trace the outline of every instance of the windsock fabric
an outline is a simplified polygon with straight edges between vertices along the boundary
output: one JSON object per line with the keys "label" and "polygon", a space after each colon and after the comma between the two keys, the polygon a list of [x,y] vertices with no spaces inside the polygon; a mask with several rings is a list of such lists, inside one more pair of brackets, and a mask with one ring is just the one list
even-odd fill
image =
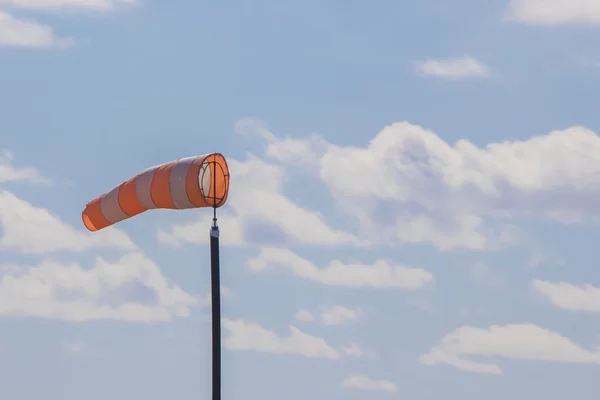
{"label": "windsock fabric", "polygon": [[229,186],[229,172],[225,158],[219,153],[204,155],[180,159],[150,168],[131,178],[117,187],[88,203],[82,214],[82,220],[87,229],[91,231],[97,231],[151,209],[183,209],[207,207],[219,207],[223,205],[227,198]]}

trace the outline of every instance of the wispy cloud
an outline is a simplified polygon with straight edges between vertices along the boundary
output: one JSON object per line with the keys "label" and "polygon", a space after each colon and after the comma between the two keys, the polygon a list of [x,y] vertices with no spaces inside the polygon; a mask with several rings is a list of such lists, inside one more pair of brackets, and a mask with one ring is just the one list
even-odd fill
{"label": "wispy cloud", "polygon": [[356,309],[339,306],[332,306],[328,307],[322,307],[321,317],[322,321],[325,325],[340,325],[350,321],[358,321],[363,312],[359,309]]}
{"label": "wispy cloud", "polygon": [[13,251],[28,254],[46,254],[52,252],[81,252],[93,248],[109,248],[125,250],[135,250],[136,246],[127,234],[114,227],[108,227],[106,233],[91,234],[66,223],[46,209],[35,206],[5,190],[0,190],[0,227],[2,231],[0,238],[0,248],[4,251]]}
{"label": "wispy cloud", "polygon": [[555,26],[571,24],[579,24],[596,25],[600,24],[600,3],[595,0],[511,0],[508,7],[504,19],[517,21],[525,24],[536,25]]}
{"label": "wispy cloud", "polygon": [[550,303],[559,308],[571,311],[579,311],[596,313],[600,313],[600,288],[589,284],[582,284],[578,285],[566,282],[551,282],[539,280],[534,280],[531,284],[531,288],[534,292],[546,298]]}
{"label": "wispy cloud", "polygon": [[0,5],[11,6],[11,7],[36,10],[53,10],[76,9],[83,9],[97,11],[109,11],[120,5],[127,5],[136,4],[138,0],[0,0]]}
{"label": "wispy cloud", "polygon": [[385,380],[376,380],[363,375],[354,374],[356,375],[351,375],[344,379],[341,385],[347,388],[366,390],[372,390],[392,392],[397,392],[398,390],[397,386],[393,383],[389,381]]}
{"label": "wispy cloud", "polygon": [[0,265],[0,315],[40,317],[68,321],[115,320],[135,322],[154,322],[167,321],[174,317],[187,317],[192,307],[199,305],[199,300],[184,291],[178,286],[169,283],[156,264],[141,253],[130,253],[111,263],[98,257],[94,268],[84,268],[76,264],[63,264],[51,261],[44,261],[39,266]]}
{"label": "wispy cloud", "polygon": [[[333,306],[322,306],[320,309],[320,316],[321,322],[325,325],[329,325],[331,326],[344,324],[348,322],[357,322],[363,314],[361,309],[357,308],[350,308],[338,305]],[[295,315],[296,320],[306,322],[316,320],[312,312],[305,309],[299,309]]]}
{"label": "wispy cloud", "polygon": [[262,271],[272,268],[281,268],[291,270],[296,276],[326,285],[358,288],[360,287],[410,289],[420,289],[434,282],[434,275],[430,271],[420,268],[392,264],[383,260],[379,260],[370,265],[361,263],[349,264],[344,264],[338,261],[331,261],[326,268],[318,268],[309,261],[286,249],[263,248],[257,257],[248,261],[248,266],[255,271]]}
{"label": "wispy cloud", "polygon": [[40,48],[61,48],[70,46],[74,44],[73,40],[69,38],[62,38],[57,36],[52,27],[40,24],[32,20],[19,19],[8,13],[0,11],[0,46],[11,47]]}
{"label": "wispy cloud", "polygon": [[[18,181],[39,184],[49,184],[51,181],[47,178],[43,177],[38,170],[32,167],[17,167],[13,165],[14,155],[10,152],[5,150],[0,152],[0,183],[7,182],[16,182]],[[2,13],[0,12],[0,33],[3,29],[1,24],[2,20]],[[0,34],[0,38],[2,36],[1,32]]]}
{"label": "wispy cloud", "polygon": [[290,326],[290,335],[286,337],[280,337],[274,332],[254,323],[250,323],[240,320],[235,320],[223,319],[223,327],[227,334],[224,339],[224,347],[230,350],[247,351],[253,351],[281,355],[292,354],[311,358],[340,359],[340,354],[336,349],[326,343],[324,339],[312,336],[303,332],[296,327]]}
{"label": "wispy cloud", "polygon": [[448,334],[441,339],[438,345],[419,358],[419,362],[425,365],[446,364],[465,371],[478,373],[501,374],[502,370],[497,364],[470,360],[464,357],[473,356],[502,357],[520,360],[536,360],[554,362],[600,364],[600,351],[586,349],[557,333],[542,328],[533,324],[514,324],[516,325],[493,326],[485,329],[469,326],[463,326]]}
{"label": "wispy cloud", "polygon": [[482,78],[491,76],[490,69],[480,61],[472,57],[466,56],[467,57],[440,59],[439,60],[431,59],[416,62],[417,71],[423,75],[449,79]]}

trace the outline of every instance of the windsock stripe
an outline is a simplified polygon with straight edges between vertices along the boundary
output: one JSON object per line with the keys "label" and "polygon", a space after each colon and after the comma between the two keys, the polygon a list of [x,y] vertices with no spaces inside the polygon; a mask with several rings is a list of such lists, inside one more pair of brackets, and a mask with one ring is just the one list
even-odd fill
{"label": "windsock stripe", "polygon": [[135,186],[136,194],[138,200],[141,206],[148,210],[157,208],[156,204],[153,201],[151,195],[151,187],[154,176],[158,167],[154,167],[145,171],[133,178],[135,182]]}
{"label": "windsock stripe", "polygon": [[101,200],[101,209],[102,213],[106,220],[113,224],[114,224],[128,218],[128,216],[121,208],[118,201],[119,195],[120,185],[104,195]]}
{"label": "windsock stripe", "polygon": [[170,187],[170,177],[171,171],[176,162],[174,161],[159,167],[153,177],[151,185],[151,196],[152,200],[157,207],[157,208],[174,209],[175,207],[172,199]]}
{"label": "windsock stripe", "polygon": [[175,208],[180,209],[185,209],[194,208],[194,206],[191,202],[186,192],[186,178],[189,170],[196,157],[191,157],[189,158],[181,159],[172,167],[170,178],[170,190]]}
{"label": "windsock stripe", "polygon": [[101,196],[88,203],[82,217],[83,222],[87,229],[91,231],[96,231],[104,228],[110,225],[110,222],[106,220],[102,213],[101,206]]}
{"label": "windsock stripe", "polygon": [[206,200],[202,194],[200,188],[199,179],[200,169],[202,165],[206,158],[206,156],[200,156],[195,159],[188,170],[186,177],[186,182],[185,187],[187,196],[191,203],[196,207],[205,207],[209,205]]}
{"label": "windsock stripe", "polygon": [[118,198],[120,206],[124,213],[131,217],[141,213],[147,210],[140,202],[136,193],[136,177],[134,177],[121,184]]}

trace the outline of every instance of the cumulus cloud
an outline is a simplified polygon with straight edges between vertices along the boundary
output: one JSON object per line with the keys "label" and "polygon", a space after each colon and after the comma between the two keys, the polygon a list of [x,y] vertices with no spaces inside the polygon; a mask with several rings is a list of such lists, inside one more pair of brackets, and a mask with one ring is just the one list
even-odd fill
{"label": "cumulus cloud", "polygon": [[[434,210],[428,211],[421,210],[417,213],[398,210],[396,214],[390,215],[394,224],[389,231],[390,235],[401,241],[414,244],[430,242],[441,250],[448,250],[461,247],[474,250],[497,247],[514,241],[514,229],[505,226],[496,231],[485,226],[484,220],[479,216],[467,214],[457,215],[440,213]],[[357,214],[365,226],[369,226],[372,231],[377,228],[370,218],[373,217],[382,218],[382,211],[378,211],[375,204],[375,209],[370,213]],[[387,206],[382,201],[382,207]]]}
{"label": "cumulus cloud", "polygon": [[[7,12],[0,10],[0,47],[45,48],[66,48],[74,45],[75,41],[71,38],[58,36],[52,27],[32,20],[18,18]],[[84,10],[88,11],[105,12],[114,10],[117,6],[137,4],[137,0],[0,0],[0,6],[4,6],[17,9],[41,11]],[[0,163],[0,175],[2,169]]]}
{"label": "cumulus cloud", "polygon": [[514,324],[516,325],[492,326],[487,329],[468,326],[461,327],[443,337],[438,345],[419,358],[419,362],[425,365],[446,364],[465,371],[478,373],[499,374],[503,373],[500,366],[495,363],[476,362],[468,359],[463,356],[475,356],[502,357],[517,360],[533,360],[570,363],[600,363],[600,350],[590,350],[583,348],[560,334],[547,330],[532,324]]}
{"label": "cumulus cloud", "polygon": [[506,13],[506,18],[510,20],[515,20],[526,24],[537,25],[554,26],[570,24],[581,24],[596,25],[600,24],[600,4],[595,0],[511,0]]}
{"label": "cumulus cloud", "polygon": [[346,346],[341,346],[340,349],[341,353],[349,357],[364,358],[368,358],[373,359],[377,357],[376,353],[372,350],[364,350],[355,343],[350,344],[352,345]]}
{"label": "cumulus cloud", "polygon": [[363,312],[357,308],[350,308],[337,305],[337,306],[322,307],[321,314],[321,318],[322,322],[326,325],[340,325],[349,322],[358,321]]}
{"label": "cumulus cloud", "polygon": [[[249,155],[246,161],[228,160],[232,178],[235,182],[231,187],[227,205],[231,212],[224,212],[219,215],[219,225],[222,229],[221,239],[224,245],[238,246],[248,244],[272,244],[284,245],[294,243],[309,245],[365,244],[352,234],[330,227],[319,212],[306,209],[295,203],[284,195],[285,169]],[[208,230],[212,219],[212,215],[204,215],[194,222],[174,225],[168,232],[159,231],[157,238],[159,243],[176,246],[186,242],[203,244],[209,242]]]}
{"label": "cumulus cloud", "polygon": [[309,261],[286,249],[272,248],[262,248],[257,257],[250,259],[247,263],[250,269],[258,272],[273,268],[282,268],[290,271],[300,278],[311,280],[325,285],[351,287],[391,288],[406,289],[419,289],[433,282],[435,276],[425,269],[389,263],[388,261],[380,260],[371,265],[359,263],[345,264],[336,260],[330,262],[327,267],[320,269]]}
{"label": "cumulus cloud", "polygon": [[312,336],[303,332],[294,326],[290,326],[290,335],[286,337],[280,337],[274,332],[260,326],[254,323],[250,323],[240,320],[234,320],[224,319],[222,323],[223,327],[226,332],[223,342],[224,347],[230,350],[245,351],[253,351],[281,355],[297,355],[309,358],[320,358],[334,360],[341,358],[339,352],[334,348],[326,343],[324,339]]}
{"label": "cumulus cloud", "polygon": [[451,145],[429,130],[404,121],[385,127],[365,147],[330,145],[322,147],[319,156],[319,176],[344,211],[361,222],[361,237],[377,237],[379,241],[398,240],[411,243],[432,243],[441,250],[458,248],[479,249],[495,249],[514,244],[521,240],[520,232],[512,223],[519,218],[537,218],[553,220],[562,223],[576,223],[599,220],[600,210],[597,200],[600,194],[600,137],[590,130],[579,125],[522,140],[495,142],[479,147],[464,138]]}
{"label": "cumulus cloud", "polygon": [[110,248],[126,250],[132,250],[136,247],[127,234],[113,227],[109,227],[102,231],[93,234],[77,229],[70,225],[63,222],[55,215],[43,208],[36,207],[24,200],[5,190],[0,190],[0,249],[30,254],[42,254],[50,252],[70,251],[79,252],[94,248]]}
{"label": "cumulus cloud", "polygon": [[[62,38],[57,36],[52,27],[40,24],[34,21],[23,19],[19,19],[6,12],[0,11],[0,47],[11,47],[42,48],[61,47],[65,47],[73,44],[73,40],[68,38]],[[0,173],[3,171],[0,163]]]}
{"label": "cumulus cloud", "polygon": [[[52,182],[47,178],[42,176],[38,170],[32,167],[18,167],[14,165],[13,166],[14,156],[11,152],[5,150],[5,151],[0,152],[0,183],[15,182],[24,182],[36,184],[48,184]],[[0,31],[2,28],[0,25]]]}
{"label": "cumulus cloud", "polygon": [[[333,194],[353,213],[361,218],[363,223],[388,231],[401,240],[408,241],[412,230],[418,233],[411,238],[413,242],[429,241],[444,249],[459,247],[478,249],[497,243],[510,243],[515,236],[514,228],[504,225],[493,228],[487,227],[481,215],[505,216],[516,213],[539,212],[533,207],[532,200],[540,204],[549,200],[540,194],[535,198],[536,190],[547,179],[549,188],[558,179],[543,168],[557,169],[549,154],[547,161],[538,159],[546,157],[537,143],[509,142],[489,145],[482,150],[464,139],[451,146],[430,131],[405,122],[385,127],[365,148],[337,147],[328,151],[321,161],[321,177],[331,189]],[[558,208],[549,211],[558,212]]]}
{"label": "cumulus cloud", "polygon": [[[340,325],[345,323],[359,320],[363,313],[361,309],[357,308],[350,308],[338,305],[333,306],[323,306],[320,310],[320,316],[321,322],[325,325]],[[295,315],[295,317],[298,321],[302,321],[306,322],[315,320],[315,318],[309,310],[303,309],[299,309]]]}
{"label": "cumulus cloud", "polygon": [[313,168],[318,167],[319,159],[319,155],[325,151],[330,144],[315,133],[306,138],[300,139],[288,137],[280,138],[268,130],[264,122],[254,118],[244,118],[237,121],[235,125],[235,131],[242,136],[251,137],[259,137],[268,143],[264,154],[269,158],[281,162],[296,163],[301,165],[306,168]]}
{"label": "cumulus cloud", "polygon": [[[278,162],[284,166],[303,165],[303,160],[317,157],[318,161],[313,168],[303,168],[319,177],[326,186],[341,209],[360,224],[360,237],[377,238],[377,243],[393,244],[397,240],[413,243],[432,243],[440,249],[450,249],[461,247],[472,249],[497,248],[514,243],[518,237],[516,230],[512,225],[500,223],[490,227],[481,216],[471,212],[465,207],[457,212],[451,208],[459,205],[455,199],[444,200],[446,185],[443,174],[451,175],[457,159],[448,145],[432,133],[410,123],[398,123],[386,128],[372,139],[366,148],[334,145],[312,135],[308,138],[296,139],[279,139],[257,120],[243,119],[243,135],[256,137],[267,141],[266,157]],[[267,150],[289,141],[296,143],[293,157],[275,156],[284,150]]]}
{"label": "cumulus cloud", "polygon": [[482,78],[490,76],[490,71],[488,67],[473,57],[461,57],[459,58],[450,58],[438,60],[430,60],[420,61],[416,63],[418,71],[422,74],[439,78],[451,79]]}
{"label": "cumulus cloud", "polygon": [[137,252],[125,255],[115,262],[110,262],[98,257],[94,268],[86,269],[77,264],[63,264],[52,261],[43,261],[39,266],[5,265],[0,266],[0,315],[49,318],[76,322],[105,319],[136,322],[148,322],[167,321],[175,317],[187,317],[190,313],[190,308],[199,304],[198,300],[184,291],[179,286],[168,283],[156,264],[141,253]]}
{"label": "cumulus cloud", "polygon": [[479,78],[488,77],[491,75],[489,68],[478,60],[472,57],[466,56],[466,57],[441,59],[439,60],[426,60],[417,62],[416,64],[418,72],[424,75],[431,76],[439,78],[452,79]]}
{"label": "cumulus cloud", "polygon": [[138,0],[0,0],[0,5],[8,6],[32,10],[53,10],[76,9],[96,11],[109,11],[120,5],[129,5],[136,4]]}
{"label": "cumulus cloud", "polygon": [[385,380],[376,380],[363,375],[355,374],[347,377],[343,380],[342,385],[344,387],[353,389],[370,390],[393,392],[397,392],[398,390],[397,386],[393,383],[389,381]]}
{"label": "cumulus cloud", "polygon": [[531,287],[534,292],[546,298],[550,303],[559,308],[571,311],[580,311],[594,313],[600,313],[600,288],[589,284],[582,284],[578,285],[565,282],[551,282],[539,280],[535,280],[531,282]]}

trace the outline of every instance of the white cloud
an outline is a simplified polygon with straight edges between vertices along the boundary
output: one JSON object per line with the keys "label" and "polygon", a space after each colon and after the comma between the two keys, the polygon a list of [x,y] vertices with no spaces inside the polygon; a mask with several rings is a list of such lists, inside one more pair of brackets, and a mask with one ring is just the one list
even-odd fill
{"label": "white cloud", "polygon": [[[48,26],[40,24],[34,21],[19,19],[5,12],[0,11],[0,46],[38,48],[65,47],[73,44],[72,39],[66,38],[61,38],[57,37],[52,28]],[[0,173],[2,172],[2,168],[0,164]]]}
{"label": "white cloud", "polygon": [[107,319],[136,322],[168,321],[174,317],[187,317],[190,313],[190,307],[198,305],[198,300],[166,280],[155,263],[140,253],[129,253],[113,263],[98,257],[95,267],[91,269],[85,269],[76,264],[65,265],[52,261],[45,261],[35,267],[26,267],[18,265],[3,265],[0,270],[0,315],[22,316],[48,318],[70,321],[85,321]]}
{"label": "white cloud", "polygon": [[235,129],[238,134],[249,137],[260,137],[268,143],[264,154],[269,158],[279,162],[296,163],[301,165],[306,168],[313,168],[318,167],[319,159],[319,155],[325,152],[329,144],[319,136],[314,133],[305,139],[297,139],[289,137],[279,138],[266,127],[265,123],[255,118],[247,118],[238,120],[235,125]]}
{"label": "white cloud", "polygon": [[[401,241],[414,244],[430,242],[440,249],[445,250],[461,247],[475,250],[490,247],[488,236],[493,236],[495,232],[490,232],[490,235],[486,235],[483,219],[477,216],[468,214],[458,215],[436,215],[419,214],[415,215],[408,213],[400,213],[395,216],[396,220],[395,235]],[[507,238],[506,242],[510,242],[511,238],[508,229],[495,235],[501,242],[503,236]]]}
{"label": "white cloud", "polygon": [[50,252],[69,251],[79,252],[93,248],[111,248],[127,250],[132,250],[136,247],[127,234],[113,227],[109,227],[102,231],[93,234],[79,230],[65,223],[45,209],[36,207],[5,190],[0,190],[0,226],[2,233],[0,237],[0,249],[17,251],[22,253],[35,254],[42,254]]}
{"label": "white cloud", "polygon": [[300,309],[295,313],[295,317],[298,321],[302,321],[306,322],[315,320],[311,312],[305,309]]}
{"label": "white cloud", "polygon": [[[228,160],[232,179],[232,183],[228,200],[228,208],[234,212],[219,214],[219,225],[221,229],[221,240],[223,245],[272,244],[298,243],[312,245],[328,245],[361,244],[362,242],[353,235],[329,227],[320,213],[308,210],[294,203],[283,194],[283,186],[285,179],[285,170],[281,167],[267,163],[250,155],[246,161]],[[174,226],[169,232],[159,231],[157,238],[160,244],[177,245],[183,242],[207,244],[209,237],[208,231],[212,220],[212,215],[205,214],[197,221]]]}
{"label": "white cloud", "polygon": [[345,355],[350,357],[363,358],[363,357],[373,359],[377,357],[376,353],[372,350],[365,351],[359,347],[355,342],[349,346],[341,346],[340,349],[341,353]]}
{"label": "white cloud", "polygon": [[358,321],[362,313],[360,309],[354,309],[341,306],[332,306],[328,307],[322,307],[321,318],[322,322],[326,325],[340,325],[350,321]]}
{"label": "white cloud", "polygon": [[393,383],[389,381],[385,380],[375,380],[366,376],[362,375],[354,374],[346,377],[342,383],[343,386],[347,388],[366,390],[372,390],[392,392],[397,392],[398,390],[397,386]]}
{"label": "white cloud", "polygon": [[[600,212],[597,200],[600,193],[600,137],[590,130],[580,127],[574,127],[521,141],[509,141],[488,144],[485,148],[479,148],[467,140],[461,140],[451,146],[432,132],[403,121],[386,127],[365,148],[339,147],[331,148],[321,160],[321,177],[348,212],[360,218],[362,223],[381,236],[385,232],[405,241],[433,242],[440,249],[459,247],[478,249],[513,243],[518,237],[514,227],[502,223],[492,228],[483,218],[487,216],[493,219],[534,217],[565,221],[598,219]],[[430,226],[411,238],[408,228],[405,235],[398,235],[398,230],[409,222],[422,219],[429,223],[407,225]]]}
{"label": "white cloud", "polygon": [[0,0],[0,5],[9,6],[19,8],[35,10],[51,10],[74,9],[82,9],[96,11],[109,11],[120,5],[129,5],[136,4],[138,0]]}
{"label": "white cloud", "polygon": [[263,271],[270,268],[284,268],[293,272],[296,276],[318,282],[325,285],[352,287],[392,288],[407,289],[419,289],[433,282],[434,278],[433,274],[425,269],[392,264],[381,259],[370,265],[358,263],[344,264],[335,260],[330,262],[326,268],[320,269],[309,261],[286,249],[268,248],[263,248],[257,257],[248,261],[248,266],[255,271]]}
{"label": "white cloud", "polygon": [[[332,306],[323,306],[320,310],[320,318],[324,325],[332,326],[345,324],[345,323],[358,321],[363,314],[362,310],[359,308],[350,308],[338,305]],[[299,309],[295,315],[296,319],[300,321],[314,321],[315,318],[309,310],[303,309]]]}
{"label": "white cloud", "polygon": [[[30,167],[17,167],[13,165],[14,156],[11,152],[3,151],[0,154],[0,183],[13,182],[27,182],[37,184],[49,184],[50,180],[42,176],[37,169]],[[0,12],[0,22],[2,17]],[[0,31],[2,30],[2,26],[0,26]],[[1,32],[0,36],[2,36]]]}
{"label": "white cloud", "polygon": [[569,24],[586,24],[595,25],[600,24],[600,3],[596,0],[511,0],[506,15],[507,19],[515,20],[526,24],[537,25],[555,26]]}
{"label": "white cloud", "polygon": [[539,280],[534,280],[531,284],[532,290],[536,293],[545,297],[550,303],[559,308],[571,311],[581,311],[595,313],[600,313],[600,288],[589,284],[585,284],[577,285],[565,282],[560,282],[556,283]]}
{"label": "white cloud", "polygon": [[344,354],[348,356],[359,357],[363,357],[364,353],[357,344],[353,343],[352,345],[348,346],[342,346],[341,349]]}
{"label": "white cloud", "polygon": [[451,58],[439,60],[428,60],[417,62],[417,68],[420,73],[424,75],[432,76],[441,78],[452,79],[471,78],[478,77],[478,78],[490,76],[490,69],[475,58],[466,56],[467,57],[455,58]]}
{"label": "white cloud", "polygon": [[257,324],[245,322],[241,320],[233,320],[225,319],[222,321],[223,327],[227,334],[224,338],[223,343],[224,347],[230,350],[247,351],[253,351],[281,355],[291,354],[311,358],[321,358],[335,360],[340,358],[339,352],[325,342],[322,338],[318,338],[307,334],[293,326],[289,326],[291,333],[289,337],[280,337],[274,332],[264,328]]}
{"label": "white cloud", "polygon": [[419,362],[424,365],[447,364],[465,371],[481,373],[498,374],[503,372],[497,364],[472,361],[460,356],[474,356],[503,357],[518,360],[533,360],[572,363],[600,363],[600,350],[588,350],[583,348],[557,333],[549,331],[533,324],[519,324],[517,325],[492,326],[487,329],[465,326],[459,328],[443,337],[438,345],[419,358]]}
{"label": "white cloud", "polygon": [[[424,191],[433,185],[435,176],[402,176],[410,173],[418,175],[421,168],[427,168],[425,157],[422,161],[410,153],[411,147],[418,151],[418,141],[427,139],[427,131],[407,123],[393,125],[393,134],[387,134],[389,127],[373,139],[368,148],[336,146],[312,135],[307,139],[279,139],[257,120],[245,119],[238,123],[244,128],[237,127],[239,132],[261,138],[267,142],[266,156],[274,159],[287,166],[298,164],[305,170],[319,176],[329,189],[343,210],[361,223],[361,237],[377,238],[379,243],[393,244],[394,239],[412,243],[433,242],[439,249],[451,249],[457,247],[464,247],[473,249],[494,248],[512,243],[516,240],[515,229],[509,225],[501,224],[493,228],[488,227],[482,218],[467,212],[455,213],[446,206],[441,207],[436,204],[445,200],[434,189],[415,198],[408,197],[401,192]],[[290,141],[296,143],[294,155],[276,156],[284,150],[268,150]],[[415,145],[405,149],[399,146],[402,136],[414,136]],[[437,163],[436,168],[444,167],[442,163]],[[317,161],[305,161],[316,157]],[[434,146],[434,140],[427,140]],[[308,169],[307,164],[314,165]]]}

